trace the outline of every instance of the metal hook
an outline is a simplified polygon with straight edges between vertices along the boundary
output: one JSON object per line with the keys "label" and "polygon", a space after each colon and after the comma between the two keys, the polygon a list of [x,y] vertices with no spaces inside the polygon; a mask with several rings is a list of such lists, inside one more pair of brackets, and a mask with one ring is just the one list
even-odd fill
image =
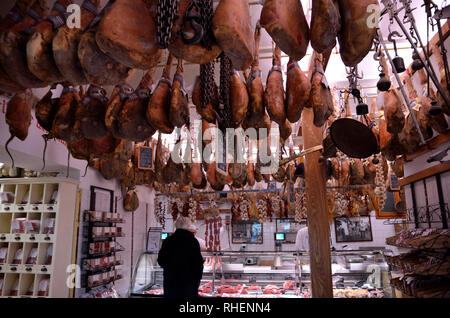
{"label": "metal hook", "polygon": [[205,32],[205,31],[202,26],[199,22],[200,20],[200,16],[197,9],[197,11],[192,11],[196,5],[194,2],[191,2],[186,12],[186,14],[184,18],[184,23],[189,22],[192,29],[195,31],[194,36],[190,37],[188,33],[184,31],[181,33],[184,44],[185,43],[189,45],[194,45],[199,43],[203,37]]}

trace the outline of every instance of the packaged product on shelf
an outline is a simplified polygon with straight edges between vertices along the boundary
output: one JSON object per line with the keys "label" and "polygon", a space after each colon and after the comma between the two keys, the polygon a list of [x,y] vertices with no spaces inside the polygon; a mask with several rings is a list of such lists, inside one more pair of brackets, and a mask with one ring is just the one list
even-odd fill
{"label": "packaged product on shelf", "polygon": [[122,234],[122,228],[120,227],[115,228],[118,230],[116,230],[117,232],[117,236],[121,236]]}
{"label": "packaged product on shelf", "polygon": [[103,221],[103,212],[95,211],[91,211],[90,214],[90,220],[94,222],[99,222]]}
{"label": "packaged product on shelf", "polygon": [[45,265],[51,265],[52,261],[53,251],[53,244],[50,244],[48,247],[46,252]]}
{"label": "packaged product on shelf", "polygon": [[25,233],[32,234],[38,234],[40,231],[40,221],[38,220],[27,220],[24,222],[25,232]]}
{"label": "packaged product on shelf", "polygon": [[21,264],[22,262],[23,254],[23,250],[24,249],[20,248],[18,249],[17,249],[14,255],[14,260],[13,258],[12,264]]}
{"label": "packaged product on shelf", "polygon": [[49,296],[49,290],[50,280],[47,278],[41,279],[38,286],[38,296],[44,297]]}
{"label": "packaged product on shelf", "polygon": [[15,198],[15,194],[11,192],[0,192],[0,198],[1,204],[10,204],[14,203]]}
{"label": "packaged product on shelf", "polygon": [[10,296],[18,296],[19,290],[19,276],[14,282],[12,289],[11,288]]}
{"label": "packaged product on shelf", "polygon": [[34,287],[34,283],[32,280],[31,284],[26,293],[26,296],[33,296]]}
{"label": "packaged product on shelf", "polygon": [[97,274],[89,276],[88,280],[89,286],[95,286],[101,283],[102,282],[101,277],[101,275],[100,274]]}
{"label": "packaged product on shelf", "polygon": [[109,227],[104,227],[103,230],[103,236],[106,237],[110,237],[111,235],[111,228]]}
{"label": "packaged product on shelf", "polygon": [[7,247],[4,247],[0,248],[0,264],[2,264],[6,263],[7,255],[8,248]]}
{"label": "packaged product on shelf", "polygon": [[115,227],[111,227],[111,236],[117,236],[117,228]]}
{"label": "packaged product on shelf", "polygon": [[25,233],[25,224],[26,218],[16,218],[11,221],[11,227],[12,233],[16,234],[20,234]]}
{"label": "packaged product on shelf", "polygon": [[54,190],[50,199],[49,204],[57,204],[57,202],[58,190]]}
{"label": "packaged product on shelf", "polygon": [[89,252],[91,254],[97,254],[102,252],[102,244],[98,242],[94,242],[96,243],[90,243],[90,247]]}
{"label": "packaged product on shelf", "polygon": [[37,263],[38,252],[38,248],[32,248],[27,258],[26,264],[28,264],[33,265]]}
{"label": "packaged product on shelf", "polygon": [[109,221],[107,222],[113,221],[113,213],[108,212],[104,212],[104,221]]}
{"label": "packaged product on shelf", "polygon": [[44,234],[54,234],[55,228],[55,218],[46,218],[44,224]]}
{"label": "packaged product on shelf", "polygon": [[42,192],[39,200],[38,200],[33,204],[43,204],[44,200],[44,192]]}
{"label": "packaged product on shelf", "polygon": [[102,281],[105,283],[110,281],[113,277],[110,277],[110,272],[106,272],[101,274],[102,276]]}
{"label": "packaged product on shelf", "polygon": [[104,228],[102,227],[93,227],[92,229],[92,233],[94,237],[103,237],[104,235]]}

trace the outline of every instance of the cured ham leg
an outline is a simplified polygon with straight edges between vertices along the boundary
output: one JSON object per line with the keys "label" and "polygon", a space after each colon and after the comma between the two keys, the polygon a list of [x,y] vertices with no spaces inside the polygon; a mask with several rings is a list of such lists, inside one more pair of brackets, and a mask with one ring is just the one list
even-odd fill
{"label": "cured ham leg", "polygon": [[264,94],[264,102],[271,120],[281,125],[285,124],[286,117],[284,101],[285,101],[283,81],[281,65],[281,52],[280,47],[276,46],[274,51],[273,60],[273,65],[271,69],[267,78],[266,88]]}
{"label": "cured ham leg", "polygon": [[232,118],[232,128],[236,128],[240,126],[244,120],[246,116],[249,102],[249,98],[247,88],[245,84],[242,80],[238,72],[234,70],[231,75],[230,84],[231,96],[230,100],[231,104]]}
{"label": "cured ham leg", "polygon": [[125,82],[116,86],[113,91],[110,98],[107,108],[105,116],[105,124],[109,132],[116,138],[125,138],[121,134],[118,126],[119,124],[120,114],[124,104],[130,95],[134,93],[134,89],[125,81]]}
{"label": "cured ham leg", "polygon": [[[340,48],[340,52],[341,58],[345,65],[349,67],[354,67],[363,60],[370,50],[374,38],[376,33],[376,21],[370,21],[371,16],[375,10],[380,10],[378,0],[361,0],[357,1],[351,0],[339,0],[339,7],[342,25],[338,37]],[[370,5],[373,10],[368,10]]]}
{"label": "cured ham leg", "polygon": [[197,76],[195,81],[194,86],[192,93],[192,101],[196,107],[198,113],[202,119],[210,123],[215,123],[216,119],[215,108],[215,104],[218,104],[218,92],[216,84],[214,84],[214,91],[215,97],[213,103],[209,103],[203,107],[201,101],[201,77]]}
{"label": "cured ham leg", "polygon": [[26,139],[28,135],[28,130],[31,123],[32,116],[31,114],[32,102],[32,98],[31,94],[27,93],[21,93],[15,95],[8,103],[5,117],[6,123],[9,127],[10,137],[6,143],[5,146],[7,152],[11,158],[12,163],[12,167],[14,167],[14,160],[8,149],[8,144],[16,137],[22,141]]}
{"label": "cured ham leg", "polygon": [[301,117],[301,113],[309,98],[310,97],[311,85],[310,81],[301,70],[297,63],[290,59],[288,66],[286,89],[286,115],[288,120],[292,123],[296,123]]}
{"label": "cured ham leg", "polygon": [[90,85],[86,96],[83,97],[76,113],[76,122],[74,126],[75,131],[79,130],[79,132],[84,138],[93,139],[98,139],[106,137],[107,133],[107,129],[105,125],[105,116],[108,103],[108,99],[106,97],[106,89],[94,85]]}
{"label": "cured ham leg", "polygon": [[336,45],[336,38],[341,28],[341,19],[339,11],[339,0],[313,0],[312,5],[311,28],[311,45],[313,49],[319,53],[323,53],[335,47]]}
{"label": "cured ham leg", "polygon": [[179,32],[193,32],[188,23],[183,24],[186,11],[192,0],[180,0],[178,3],[178,16],[174,23],[172,30],[172,38],[176,39],[169,45],[168,49],[173,55],[179,59],[183,59],[194,64],[205,64],[211,62],[219,56],[222,50],[215,40],[216,39],[211,39],[211,49],[206,48],[200,43],[193,45],[184,43],[183,38],[179,36]]}
{"label": "cured ham leg", "polygon": [[212,27],[216,40],[227,56],[231,59],[233,67],[238,70],[244,70],[248,68],[254,59],[255,51],[255,46],[251,23],[251,19],[249,7],[247,0],[221,0],[216,9],[212,21]]}
{"label": "cured ham leg", "polygon": [[[404,126],[405,122],[405,116],[403,112],[403,107],[402,102],[398,93],[396,89],[392,87],[387,91],[383,92],[384,101],[383,104],[383,108],[387,131],[392,134],[397,134],[401,132]],[[386,59],[383,54],[380,58],[381,65],[387,79],[390,79],[389,70]]]}
{"label": "cured ham leg", "polygon": [[157,130],[151,126],[146,119],[146,113],[149,100],[151,94],[150,90],[153,82],[154,67],[153,69],[148,70],[141,80],[140,84],[133,94],[129,95],[120,112],[117,123],[118,125],[119,135],[128,140],[138,142],[148,140]]}
{"label": "cured ham leg", "polygon": [[99,86],[115,85],[124,81],[128,77],[130,70],[128,67],[116,61],[102,52],[97,45],[95,38],[96,32],[96,28],[93,28],[86,31],[81,38],[78,47],[78,56],[85,76],[89,83]]}
{"label": "cured ham leg", "polygon": [[51,131],[54,137],[63,140],[70,143],[76,139],[73,133],[73,126],[75,122],[75,116],[78,106],[80,102],[80,98],[78,94],[74,91],[73,87],[66,85],[63,90],[62,94],[60,97],[58,108],[53,122],[52,131]]}
{"label": "cured ham leg", "polygon": [[[21,23],[29,10],[34,4],[37,0],[18,0],[13,7],[4,18],[0,20],[0,34],[8,30],[17,24]],[[21,92],[25,90],[25,88],[13,81],[11,77],[4,71],[0,63],[0,91],[11,93]]]}
{"label": "cured ham leg", "polygon": [[70,82],[74,85],[83,85],[88,84],[88,81],[81,66],[78,56],[78,49],[79,43],[84,31],[98,14],[101,2],[100,0],[85,0],[81,7],[81,19],[80,28],[70,28],[67,26],[63,26],[57,30],[57,32],[52,41],[52,48],[54,60],[59,71],[65,80]]}
{"label": "cured ham leg", "polygon": [[160,131],[161,133],[168,134],[172,133],[174,126],[170,123],[169,119],[170,97],[170,92],[172,84],[170,78],[170,72],[172,64],[173,56],[169,54],[166,65],[163,71],[162,77],[159,81],[149,101],[147,109],[146,118],[150,125]]}
{"label": "cured ham leg", "polygon": [[178,58],[178,64],[176,72],[174,76],[171,94],[169,117],[170,122],[173,126],[181,128],[183,125],[190,126],[188,96],[184,88],[183,65],[183,60]]}
{"label": "cured ham leg", "polygon": [[246,117],[243,123],[243,128],[246,129],[250,127],[257,128],[264,119],[265,114],[264,95],[264,90],[261,78],[261,71],[259,67],[259,50],[261,34],[261,26],[258,20],[255,30],[255,39],[256,53],[255,58],[251,66],[251,70],[250,74],[246,80],[249,97],[249,103],[247,111]]}
{"label": "cured ham leg", "polygon": [[116,61],[130,68],[149,69],[155,67],[159,62],[162,56],[162,52],[157,45],[156,40],[156,27],[155,22],[149,11],[146,3],[142,0],[116,0],[105,14],[100,23],[95,38],[98,45],[101,50]]}
{"label": "cured ham leg", "polygon": [[47,80],[42,81],[31,73],[27,64],[26,47],[31,33],[38,22],[41,21],[44,15],[44,10],[37,1],[35,2],[31,9],[21,22],[15,25],[10,29],[3,32],[0,36],[0,62],[4,71],[13,81],[22,87],[27,88],[39,88],[48,86],[51,82]]}
{"label": "cured ham leg", "polygon": [[43,81],[56,82],[60,82],[64,80],[63,76],[60,72],[55,62],[52,47],[52,41],[57,32],[58,28],[65,26],[66,22],[65,16],[68,5],[72,4],[72,1],[66,0],[57,0],[54,5],[49,18],[39,23],[36,27],[27,44],[26,48],[28,67],[31,72],[38,78]]}
{"label": "cured ham leg", "polygon": [[265,0],[260,19],[261,26],[265,28],[274,41],[280,49],[293,59],[297,61],[302,59],[305,55],[309,42],[309,27],[304,14],[301,2],[297,0]]}
{"label": "cured ham leg", "polygon": [[328,118],[333,114],[334,110],[334,106],[332,97],[331,92],[325,77],[323,67],[323,55],[321,54],[313,53],[312,58],[313,67],[312,71],[311,86],[311,91],[309,100],[307,106],[309,107],[313,107],[314,113],[314,125],[318,127],[322,127],[325,123]]}
{"label": "cured ham leg", "polygon": [[[409,72],[405,72],[402,76],[402,80],[408,90],[410,100],[415,101],[419,105],[420,111],[424,113],[424,115],[428,122],[428,125],[435,130],[440,133],[444,133],[448,128],[448,124],[444,114],[443,113],[434,116],[430,115],[429,111],[431,107],[431,103],[432,99],[427,95],[427,89],[425,86],[424,93],[420,98],[413,86],[411,78]],[[430,94],[434,96],[434,92],[430,90]]]}

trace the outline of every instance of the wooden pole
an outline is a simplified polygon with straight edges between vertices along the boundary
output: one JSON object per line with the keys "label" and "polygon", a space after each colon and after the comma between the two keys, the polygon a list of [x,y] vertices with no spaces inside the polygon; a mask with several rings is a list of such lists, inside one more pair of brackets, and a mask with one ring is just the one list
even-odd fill
{"label": "wooden pole", "polygon": [[[317,298],[333,298],[331,270],[330,237],[330,233],[328,219],[328,210],[326,192],[325,162],[319,163],[320,152],[313,152],[305,156],[305,173],[307,208],[307,216],[309,239],[309,247],[312,293],[312,297]],[[313,123],[314,116],[312,108],[304,108],[302,115],[302,131],[305,149],[317,146],[322,144],[322,127],[316,127]],[[310,70],[314,69],[314,62],[316,58],[322,59],[321,55],[314,52],[312,56]],[[313,72],[310,72],[311,76]]]}

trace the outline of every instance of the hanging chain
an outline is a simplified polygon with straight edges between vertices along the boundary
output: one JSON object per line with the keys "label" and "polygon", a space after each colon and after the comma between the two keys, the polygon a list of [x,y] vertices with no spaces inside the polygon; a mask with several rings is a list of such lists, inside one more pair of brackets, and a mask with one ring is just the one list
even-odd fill
{"label": "hanging chain", "polygon": [[212,20],[214,12],[213,5],[213,0],[196,0],[198,7],[200,10],[200,18],[201,24],[205,33],[201,41],[202,44],[206,49],[211,50],[211,45],[213,41]]}
{"label": "hanging chain", "polygon": [[220,127],[224,129],[231,126],[231,103],[230,99],[231,93],[231,85],[230,80],[232,69],[232,63],[229,57],[225,53],[221,53],[220,58],[220,105],[218,110],[216,110],[220,117],[221,121],[221,125],[219,124]]}
{"label": "hanging chain", "polygon": [[159,0],[157,7],[157,40],[158,46],[162,49],[166,49],[170,45],[171,41],[171,34],[174,21],[177,19],[177,14],[178,4],[179,0]]}
{"label": "hanging chain", "polygon": [[217,86],[214,79],[215,77],[215,65],[213,60],[212,62],[205,64],[200,64],[200,71],[201,93],[201,105],[203,109],[206,105],[210,104],[214,104],[215,92]]}

